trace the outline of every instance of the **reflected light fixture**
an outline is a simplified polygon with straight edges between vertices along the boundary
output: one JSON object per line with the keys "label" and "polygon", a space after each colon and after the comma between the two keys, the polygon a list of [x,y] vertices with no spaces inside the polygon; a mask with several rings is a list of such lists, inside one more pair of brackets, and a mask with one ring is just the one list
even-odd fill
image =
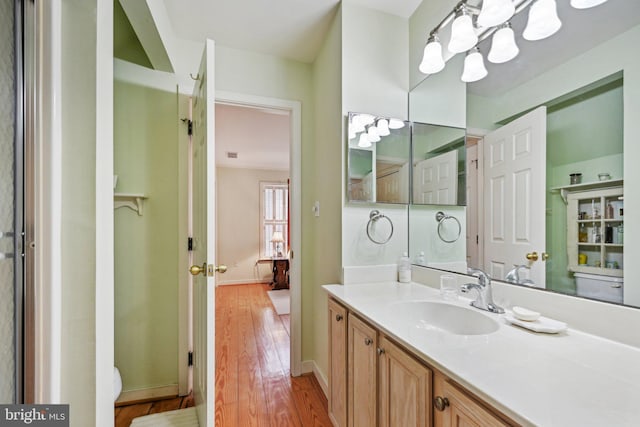
{"label": "reflected light fixture", "polygon": [[456,16],[452,24],[451,35],[451,39],[448,45],[448,50],[453,53],[459,53],[467,51],[477,44],[478,40],[473,24],[471,15],[468,12],[464,3],[462,3],[456,12]]}
{"label": "reflected light fixture", "polygon": [[467,52],[464,63],[464,68],[461,80],[468,83],[478,81],[482,79],[487,76],[488,72],[484,64],[483,56],[480,52],[477,46]]}
{"label": "reflected light fixture", "polygon": [[367,129],[367,135],[370,142],[377,142],[381,140],[377,127],[373,125],[369,125]]}
{"label": "reflected light fixture", "polygon": [[372,146],[372,143],[369,138],[367,134],[368,133],[362,133],[359,138],[358,145],[358,147],[364,148],[368,148]]}
{"label": "reflected light fixture", "polygon": [[571,0],[570,5],[571,3],[571,6],[577,9],[585,9],[597,6],[601,4],[606,2],[608,0]]}
{"label": "reflected light fixture", "polygon": [[[352,120],[353,134],[357,133],[362,132],[365,130],[365,126],[362,119],[361,120],[361,115],[357,114],[353,116]],[[351,133],[351,128],[350,131]]]}
{"label": "reflected light fixture", "polygon": [[512,0],[483,0],[481,10],[477,20],[478,25],[482,27],[490,27],[497,26],[506,22],[515,14],[515,6]]}
{"label": "reflected light fixture", "polygon": [[393,119],[389,119],[389,128],[392,129],[400,129],[404,127],[405,125],[405,123],[401,120],[391,118]]}
{"label": "reflected light fixture", "polygon": [[438,37],[435,33],[430,36],[424,49],[423,58],[419,66],[420,71],[425,74],[435,74],[442,70],[445,66],[445,62],[442,53],[442,46]]}
{"label": "reflected light fixture", "polygon": [[557,14],[557,5],[555,0],[536,0],[530,7],[527,25],[523,33],[523,38],[532,41],[542,40],[554,34],[561,28],[562,24]]}
{"label": "reflected light fixture", "polygon": [[498,64],[507,62],[516,57],[519,53],[519,49],[515,41],[515,35],[510,23],[506,23],[501,25],[497,31],[493,34],[491,48],[487,58],[490,62]]}
{"label": "reflected light fixture", "polygon": [[389,124],[388,120],[383,118],[377,120],[377,122],[376,126],[379,136],[383,137],[386,136],[390,135]]}

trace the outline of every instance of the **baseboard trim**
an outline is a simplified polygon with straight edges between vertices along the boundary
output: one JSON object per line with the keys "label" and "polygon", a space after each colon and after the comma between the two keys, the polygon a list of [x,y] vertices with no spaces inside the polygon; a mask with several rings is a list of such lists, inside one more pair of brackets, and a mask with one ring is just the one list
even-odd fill
{"label": "baseboard trim", "polygon": [[249,279],[245,280],[237,280],[221,281],[217,283],[217,286],[240,285],[251,284],[267,284],[272,283],[267,279]]}
{"label": "baseboard trim", "polygon": [[168,397],[174,397],[178,395],[178,384],[172,385],[133,390],[123,391],[115,403],[116,405],[136,403],[141,401],[145,401]]}
{"label": "baseboard trim", "polygon": [[328,381],[326,377],[319,368],[314,360],[308,360],[302,362],[302,368],[301,366],[302,373],[313,373],[322,389],[326,397],[328,398]]}

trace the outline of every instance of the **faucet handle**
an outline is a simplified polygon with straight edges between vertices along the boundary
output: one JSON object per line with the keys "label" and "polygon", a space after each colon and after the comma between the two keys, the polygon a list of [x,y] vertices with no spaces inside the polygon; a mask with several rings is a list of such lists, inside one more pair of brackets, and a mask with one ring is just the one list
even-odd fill
{"label": "faucet handle", "polygon": [[480,286],[484,286],[487,285],[491,283],[491,277],[486,273],[483,270],[475,268],[468,268],[467,272],[472,275],[478,277]]}

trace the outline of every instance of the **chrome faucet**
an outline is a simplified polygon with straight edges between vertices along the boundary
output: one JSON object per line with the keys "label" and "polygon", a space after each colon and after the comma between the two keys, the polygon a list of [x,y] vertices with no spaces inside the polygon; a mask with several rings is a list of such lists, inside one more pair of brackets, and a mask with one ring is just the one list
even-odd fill
{"label": "chrome faucet", "polygon": [[478,283],[468,283],[461,286],[461,292],[467,293],[474,289],[478,292],[478,296],[470,305],[476,308],[495,313],[501,314],[505,312],[503,308],[495,304],[492,299],[491,280],[490,276],[481,270],[472,268],[467,271],[470,274],[478,277]]}
{"label": "chrome faucet", "polygon": [[510,271],[508,273],[505,278],[507,282],[519,285],[534,285],[533,281],[529,279],[520,279],[520,270],[525,269],[530,269],[530,267],[526,265],[518,265],[514,264],[514,268]]}

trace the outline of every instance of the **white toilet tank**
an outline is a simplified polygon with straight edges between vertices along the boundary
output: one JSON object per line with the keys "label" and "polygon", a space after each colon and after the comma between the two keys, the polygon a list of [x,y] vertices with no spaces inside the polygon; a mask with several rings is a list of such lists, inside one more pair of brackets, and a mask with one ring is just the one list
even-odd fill
{"label": "white toilet tank", "polygon": [[576,272],[574,275],[576,282],[577,295],[583,297],[621,304],[623,301],[623,278],[610,276],[581,273]]}

